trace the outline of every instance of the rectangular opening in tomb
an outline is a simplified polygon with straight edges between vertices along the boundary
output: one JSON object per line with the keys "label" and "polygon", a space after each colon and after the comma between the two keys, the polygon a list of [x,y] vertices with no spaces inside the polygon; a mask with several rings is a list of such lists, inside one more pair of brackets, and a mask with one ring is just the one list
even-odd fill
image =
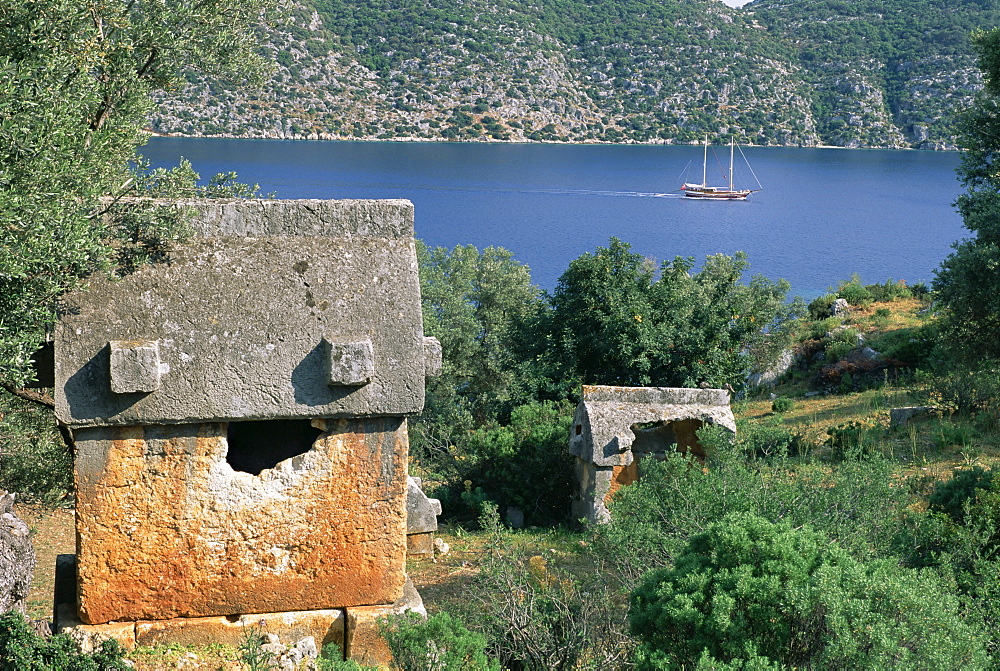
{"label": "rectangular opening in tomb", "polygon": [[651,454],[656,458],[663,458],[669,452],[679,452],[686,455],[690,454],[703,462],[707,454],[698,439],[697,432],[705,423],[700,419],[683,419],[674,421],[662,420],[631,425],[630,428],[635,437],[631,447],[632,452],[638,459]]}
{"label": "rectangular opening in tomb", "polygon": [[227,431],[228,450],[226,460],[233,470],[258,475],[264,470],[273,468],[282,461],[309,452],[317,439],[324,432],[312,426],[310,419],[294,419],[292,420],[275,420],[230,422]]}

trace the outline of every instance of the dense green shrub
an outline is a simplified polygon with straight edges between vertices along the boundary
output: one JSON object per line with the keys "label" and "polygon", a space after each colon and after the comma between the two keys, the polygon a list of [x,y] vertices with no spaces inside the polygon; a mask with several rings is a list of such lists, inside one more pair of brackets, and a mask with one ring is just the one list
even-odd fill
{"label": "dense green shrub", "polygon": [[979,495],[991,489],[993,478],[993,470],[985,470],[978,466],[974,466],[970,469],[963,469],[956,471],[950,480],[938,482],[929,499],[929,510],[943,513],[959,524],[964,523],[966,503],[975,504]]}
{"label": "dense green shrub", "polygon": [[865,286],[873,301],[880,302],[884,302],[911,297],[913,294],[911,288],[907,286],[904,281],[895,281],[891,279],[887,279],[883,284],[873,284]]}
{"label": "dense green shrub", "polygon": [[990,481],[992,472],[979,469],[968,469],[936,487],[928,513],[912,513],[906,516],[906,532],[900,535],[900,552],[908,566],[934,567],[956,585],[966,601],[971,612],[981,619],[991,636],[986,648],[996,657],[1000,654],[1000,493],[992,490]]}
{"label": "dense green shrub", "polygon": [[824,320],[831,316],[832,303],[839,297],[837,295],[828,293],[813,299],[808,305],[808,316],[810,320],[817,321]]}
{"label": "dense green shrub", "polygon": [[777,397],[772,403],[772,411],[778,413],[783,413],[788,412],[794,409],[795,403],[793,399],[786,397]]}
{"label": "dense green shrub", "polygon": [[981,412],[996,414],[1000,411],[1000,361],[980,361],[974,369],[961,366],[954,366],[941,372],[932,378],[931,401],[935,404],[961,414],[969,414]]}
{"label": "dense green shrub", "polygon": [[457,477],[447,491],[438,491],[436,495],[443,498],[443,505],[461,503],[465,510],[458,511],[453,507],[444,513],[475,520],[481,515],[483,501],[493,501],[504,510],[509,506],[516,506],[524,512],[526,522],[537,525],[549,525],[564,522],[568,518],[573,479],[573,461],[565,447],[573,417],[570,404],[543,402],[524,405],[512,410],[509,425],[477,429],[458,438],[456,467]]}
{"label": "dense green shrub", "polygon": [[426,619],[415,613],[407,613],[389,618],[380,622],[380,630],[392,653],[394,665],[404,671],[499,671],[499,664],[485,655],[486,638],[482,634],[470,631],[462,622],[445,612],[440,612]]}
{"label": "dense green shrub", "polygon": [[898,362],[903,365],[914,368],[927,366],[933,357],[938,340],[938,330],[936,325],[932,323],[915,327],[903,328],[891,330],[877,336],[869,342],[871,347],[885,356]]}
{"label": "dense green shrub", "polygon": [[829,449],[829,456],[834,459],[839,460],[872,452],[878,447],[876,439],[880,430],[871,420],[853,420],[844,424],[833,427],[827,430],[828,437],[825,444]]}
{"label": "dense green shrub", "polygon": [[750,512],[730,513],[690,539],[671,567],[650,572],[633,593],[630,615],[632,632],[642,641],[636,658],[640,669],[673,669],[708,664],[713,659],[727,664],[746,661],[761,669],[761,657],[786,667],[880,669],[943,668],[988,668],[981,632],[961,619],[959,602],[931,572],[900,568],[892,561],[859,562],[819,532],[766,521]]}
{"label": "dense green shrub", "polygon": [[868,287],[862,284],[859,278],[856,276],[849,281],[841,285],[838,290],[837,297],[845,299],[851,306],[865,306],[869,305],[873,302],[874,297]]}
{"label": "dense green shrub", "polygon": [[[754,458],[787,457],[792,452],[797,439],[795,435],[784,425],[780,418],[774,417],[764,421],[737,421],[737,433],[732,439],[732,447],[748,457]],[[783,399],[776,399],[776,402]]]}
{"label": "dense green shrub", "polygon": [[124,650],[115,640],[104,641],[93,654],[81,654],[72,640],[64,635],[57,635],[50,638],[42,638],[29,627],[22,615],[11,612],[0,616],[0,667],[7,671],[126,671],[131,668],[123,659]]}
{"label": "dense green shrub", "polygon": [[811,323],[809,331],[809,336],[813,339],[824,339],[828,333],[832,333],[839,328],[843,326],[843,317],[827,317]]}

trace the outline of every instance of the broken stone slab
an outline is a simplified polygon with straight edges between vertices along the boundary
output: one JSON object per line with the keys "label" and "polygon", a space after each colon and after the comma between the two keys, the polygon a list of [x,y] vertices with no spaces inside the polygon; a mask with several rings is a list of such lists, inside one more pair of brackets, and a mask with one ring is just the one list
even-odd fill
{"label": "broken stone slab", "polygon": [[443,513],[440,500],[428,498],[422,490],[422,482],[419,477],[407,476],[407,498],[406,502],[407,524],[407,534],[418,534],[436,531],[438,527],[437,517]]}
{"label": "broken stone slab", "polygon": [[603,524],[611,519],[607,504],[618,488],[635,482],[639,476],[637,460],[645,455],[659,456],[667,452],[681,452],[704,458],[705,453],[697,438],[696,431],[707,424],[723,427],[734,434],[736,430],[735,421],[729,403],[729,391],[725,389],[647,388],[599,386],[583,386],[581,401],[576,411],[569,441],[569,450],[575,457],[576,486],[572,501],[571,512],[573,519]]}
{"label": "broken stone slab", "polygon": [[583,461],[602,467],[627,466],[632,463],[631,448],[636,436],[631,426],[666,421],[672,422],[691,420],[706,424],[720,425],[735,433],[735,420],[729,404],[730,396],[726,389],[654,388],[621,387],[585,385],[582,392],[582,399],[577,408],[570,437],[570,452]]}
{"label": "broken stone slab", "polygon": [[910,406],[890,409],[890,427],[897,427],[904,426],[912,420],[918,417],[927,415],[937,410],[935,406]]}
{"label": "broken stone slab", "polygon": [[25,612],[25,603],[30,587],[36,559],[29,528],[14,512],[13,507],[15,495],[0,489],[0,614],[10,611]]}

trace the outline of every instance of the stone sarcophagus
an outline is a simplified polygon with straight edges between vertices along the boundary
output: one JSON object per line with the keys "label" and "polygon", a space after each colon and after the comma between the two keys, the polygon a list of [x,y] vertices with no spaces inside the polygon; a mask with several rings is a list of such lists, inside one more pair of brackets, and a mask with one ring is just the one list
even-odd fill
{"label": "stone sarcophagus", "polygon": [[145,267],[118,281],[95,279],[86,290],[69,295],[55,336],[57,417],[72,428],[76,444],[77,525],[76,614],[83,623],[134,622],[137,636],[168,618],[238,617],[250,614],[325,611],[350,608],[391,604],[403,595],[406,546],[407,446],[406,417],[422,410],[425,375],[440,367],[440,345],[423,335],[411,205],[408,201],[259,201],[184,201],[176,206],[195,209],[195,237],[170,252],[168,262]]}
{"label": "stone sarcophagus", "polygon": [[735,421],[729,403],[729,391],[722,389],[658,388],[585,385],[582,389],[582,399],[576,410],[569,442],[570,453],[574,456],[577,485],[572,504],[572,517],[602,524],[610,519],[607,504],[619,487],[635,482],[639,476],[638,465],[642,458],[677,451],[704,459],[705,453],[697,438],[696,431],[706,424],[719,425],[735,433]]}

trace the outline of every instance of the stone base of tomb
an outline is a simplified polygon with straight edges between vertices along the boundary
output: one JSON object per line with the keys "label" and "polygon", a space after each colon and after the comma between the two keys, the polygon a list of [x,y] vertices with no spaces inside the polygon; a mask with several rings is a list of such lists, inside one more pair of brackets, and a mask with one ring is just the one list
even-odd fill
{"label": "stone base of tomb", "polygon": [[115,639],[127,650],[169,644],[192,646],[222,644],[237,648],[250,636],[276,634],[283,643],[293,643],[311,635],[318,650],[334,642],[348,659],[364,665],[388,668],[392,660],[389,648],[379,633],[378,618],[411,610],[426,615],[422,602],[411,581],[407,580],[403,597],[393,604],[304,611],[115,622],[100,624],[85,624],[79,619],[75,595],[75,555],[60,555],[57,559],[55,598],[53,616],[54,632],[66,634],[75,641],[83,652],[93,652],[103,640]]}

